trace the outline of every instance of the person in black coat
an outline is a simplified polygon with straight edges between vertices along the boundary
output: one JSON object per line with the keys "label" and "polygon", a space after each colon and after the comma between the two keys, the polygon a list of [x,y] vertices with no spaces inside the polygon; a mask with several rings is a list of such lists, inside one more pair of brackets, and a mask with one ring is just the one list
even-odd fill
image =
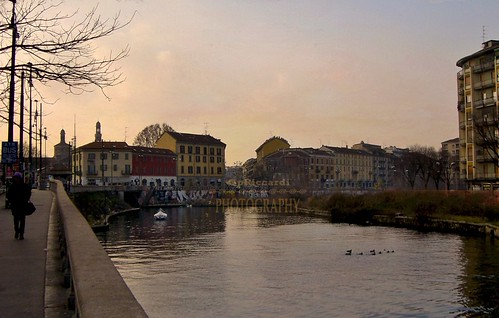
{"label": "person in black coat", "polygon": [[31,187],[23,182],[23,177],[20,172],[16,172],[13,176],[12,181],[13,182],[8,189],[7,194],[7,198],[10,204],[11,209],[14,221],[15,237],[16,239],[23,240],[24,238],[25,222],[25,212],[26,206],[31,196]]}

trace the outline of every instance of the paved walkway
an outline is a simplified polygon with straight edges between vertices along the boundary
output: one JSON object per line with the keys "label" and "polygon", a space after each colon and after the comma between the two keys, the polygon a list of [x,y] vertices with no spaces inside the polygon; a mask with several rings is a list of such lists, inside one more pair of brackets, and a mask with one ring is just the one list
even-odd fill
{"label": "paved walkway", "polygon": [[71,317],[72,313],[66,310],[66,290],[62,286],[62,273],[58,269],[58,256],[57,229],[55,225],[55,217],[51,214],[54,194],[47,190],[33,190],[31,199],[37,208],[34,214],[26,217],[25,240],[15,240],[14,235],[13,219],[10,210],[5,209],[5,195],[0,195],[0,317],[21,317],[25,318],[32,317]]}

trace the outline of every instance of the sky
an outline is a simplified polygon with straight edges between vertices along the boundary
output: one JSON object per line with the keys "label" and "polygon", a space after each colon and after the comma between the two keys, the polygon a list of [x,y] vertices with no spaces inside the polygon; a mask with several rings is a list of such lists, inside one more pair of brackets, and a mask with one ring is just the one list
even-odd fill
{"label": "sky", "polygon": [[[417,144],[439,148],[442,141],[458,137],[456,74],[459,70],[456,61],[481,49],[482,40],[499,39],[499,0],[198,0],[66,0],[62,8],[70,13],[77,7],[82,13],[97,5],[101,16],[111,18],[119,11],[123,21],[134,15],[130,24],[110,37],[94,42],[96,56],[104,56],[129,45],[130,55],[118,63],[126,81],[105,91],[107,97],[98,90],[75,96],[66,94],[60,85],[36,86],[45,99],[43,124],[47,129],[47,155],[51,155],[54,145],[60,142],[60,130],[65,129],[67,143],[76,135],[77,147],[94,141],[96,121],[101,122],[103,139],[107,141],[125,141],[131,145],[136,135],[148,125],[166,123],[179,132],[202,134],[206,132],[226,143],[226,166],[256,157],[255,150],[267,139],[273,136],[283,137],[294,147],[349,146],[362,141],[383,146],[407,147]],[[0,137],[6,141],[7,125],[1,124]]]}

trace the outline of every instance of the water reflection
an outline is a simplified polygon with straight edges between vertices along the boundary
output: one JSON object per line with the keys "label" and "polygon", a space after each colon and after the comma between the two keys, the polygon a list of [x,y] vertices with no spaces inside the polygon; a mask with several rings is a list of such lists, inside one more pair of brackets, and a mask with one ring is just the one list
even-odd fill
{"label": "water reflection", "polygon": [[469,238],[463,238],[462,257],[462,261],[464,268],[460,290],[463,296],[463,303],[467,309],[466,312],[470,315],[474,313],[486,313],[491,317],[499,317],[499,247],[496,240]]}
{"label": "water reflection", "polygon": [[[359,317],[472,317],[496,316],[499,285],[498,247],[487,240],[432,233],[420,233],[402,229],[331,224],[324,220],[291,214],[263,214],[257,209],[231,209],[224,211],[205,208],[180,208],[169,210],[167,221],[154,221],[154,209],[115,219],[108,234],[100,239],[132,291],[151,317],[264,317],[268,316]],[[352,249],[352,256],[344,255],[347,249]],[[377,251],[374,256],[369,253],[373,249]]]}

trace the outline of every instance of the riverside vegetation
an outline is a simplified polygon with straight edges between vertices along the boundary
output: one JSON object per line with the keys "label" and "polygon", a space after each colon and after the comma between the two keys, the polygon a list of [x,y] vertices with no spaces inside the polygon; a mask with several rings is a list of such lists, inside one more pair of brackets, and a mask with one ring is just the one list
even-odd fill
{"label": "riverside vegetation", "polygon": [[494,225],[499,225],[499,204],[494,192],[486,191],[469,192],[465,191],[385,191],[361,194],[335,193],[329,196],[313,197],[309,198],[306,203],[308,208],[330,211],[333,222],[343,222],[361,224],[372,220],[374,215],[383,215],[390,216],[401,215],[416,218],[420,220],[437,219],[475,223],[488,223]]}
{"label": "riverside vegetation", "polygon": [[113,211],[119,211],[131,208],[128,204],[119,199],[119,197],[109,192],[83,192],[81,193],[75,193],[71,195],[72,201],[86,219],[90,225],[104,224],[106,221],[106,217]]}
{"label": "riverside vegetation", "polygon": [[[375,215],[382,215],[392,217],[399,215],[415,218],[423,222],[430,219],[436,219],[474,223],[487,223],[499,227],[499,202],[494,192],[486,191],[469,192],[465,191],[383,191],[359,194],[338,192],[327,196],[299,197],[300,206],[307,209],[327,211],[331,213],[332,222],[339,223],[343,222],[347,223],[364,224],[371,221]],[[120,200],[118,196],[103,192],[95,192],[91,193],[76,193],[71,196],[74,203],[91,225],[101,224],[105,223],[106,217],[113,211],[131,209],[130,205]]]}

